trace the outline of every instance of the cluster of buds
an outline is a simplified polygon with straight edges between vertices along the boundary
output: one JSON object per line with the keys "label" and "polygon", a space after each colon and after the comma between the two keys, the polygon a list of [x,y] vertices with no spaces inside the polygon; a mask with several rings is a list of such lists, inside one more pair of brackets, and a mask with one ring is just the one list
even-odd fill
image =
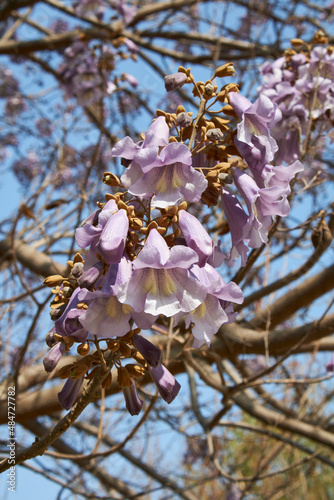
{"label": "cluster of buds", "polygon": [[[62,374],[69,377],[59,398],[65,408],[71,407],[84,379],[90,381],[105,359],[110,359],[118,373],[117,381],[124,394],[127,408],[131,414],[138,414],[143,405],[137,393],[135,381],[149,372],[161,396],[170,404],[181,388],[173,376],[161,362],[161,351],[138,332],[151,329],[157,321],[165,325],[172,321],[175,326],[181,321],[193,336],[193,347],[210,346],[213,337],[222,324],[234,321],[233,303],[241,304],[244,298],[241,290],[234,282],[226,283],[217,270],[225,261],[229,263],[240,256],[243,265],[249,248],[257,248],[265,240],[274,215],[286,216],[289,210],[287,197],[290,192],[289,182],[302,167],[297,163],[289,167],[275,166],[270,163],[277,146],[269,131],[281,116],[277,108],[268,98],[261,98],[253,104],[238,94],[238,85],[231,83],[219,87],[212,81],[234,73],[233,63],[227,63],[216,70],[211,80],[197,83],[190,70],[180,67],[178,73],[171,78],[166,77],[167,88],[174,89],[184,84],[192,84],[194,94],[200,98],[199,112],[195,118],[180,105],[173,114],[157,110],[157,116],[140,141],[135,143],[130,137],[123,138],[112,148],[112,155],[120,158],[126,172],[119,178],[111,172],[105,172],[103,182],[115,192],[106,194],[105,199],[76,231],[76,242],[79,247],[88,249],[84,258],[78,253],[73,261],[69,278],[55,277],[46,280],[46,285],[55,286],[52,315],[56,325],[50,335],[55,344],[44,360],[48,372],[54,368],[63,354],[69,350],[71,342],[79,343],[79,355],[85,354],[82,359],[63,369]],[[232,238],[232,247],[228,255],[224,255],[219,244],[215,243],[195,214],[202,203],[222,206]],[[96,353],[85,353],[85,348],[93,343]],[[236,117],[241,120],[235,130]],[[100,346],[101,341],[106,343],[107,349]],[[211,109],[219,102],[219,110]],[[132,358],[136,363],[127,363]]]}

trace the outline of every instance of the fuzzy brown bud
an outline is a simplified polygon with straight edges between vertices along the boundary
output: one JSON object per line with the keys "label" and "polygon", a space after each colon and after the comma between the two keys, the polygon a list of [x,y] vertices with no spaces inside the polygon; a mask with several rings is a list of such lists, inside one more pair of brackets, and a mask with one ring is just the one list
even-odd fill
{"label": "fuzzy brown bud", "polygon": [[107,185],[114,187],[122,185],[121,184],[120,179],[114,174],[110,172],[104,172],[103,177],[103,182]]}
{"label": "fuzzy brown bud", "polygon": [[140,378],[145,374],[145,370],[142,366],[133,364],[129,364],[125,366],[130,376],[134,378]]}
{"label": "fuzzy brown bud", "polygon": [[122,355],[126,357],[132,356],[131,355],[131,348],[125,343],[121,341],[120,340],[119,350],[121,354]]}
{"label": "fuzzy brown bud", "polygon": [[131,379],[129,373],[125,367],[119,367],[118,370],[118,381],[119,387],[130,387],[131,385]]}
{"label": "fuzzy brown bud", "polygon": [[84,344],[79,344],[77,348],[77,351],[80,356],[85,356],[89,353],[90,349],[89,343],[82,343]]}
{"label": "fuzzy brown bud", "polygon": [[64,279],[61,275],[53,275],[48,277],[44,280],[43,284],[49,287],[52,287],[61,285]]}
{"label": "fuzzy brown bud", "polygon": [[232,76],[235,74],[235,70],[233,64],[234,63],[227,63],[219,67],[215,70],[214,77],[221,77]]}

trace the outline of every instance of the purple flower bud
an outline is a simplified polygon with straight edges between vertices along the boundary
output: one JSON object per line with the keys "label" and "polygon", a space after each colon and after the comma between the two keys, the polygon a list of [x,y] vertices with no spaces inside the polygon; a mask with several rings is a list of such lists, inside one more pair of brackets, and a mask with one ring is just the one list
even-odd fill
{"label": "purple flower bud", "polygon": [[[63,304],[55,309],[51,309],[49,314],[52,321],[55,321],[61,317],[64,312],[66,308],[66,304]],[[50,348],[52,346],[48,344]]]}
{"label": "purple flower bud", "polygon": [[158,348],[145,338],[140,335],[135,335],[132,339],[134,347],[140,352],[149,365],[153,367],[157,367],[160,362],[161,358],[161,350]]}
{"label": "purple flower bud", "polygon": [[129,82],[131,86],[135,88],[137,87],[139,83],[137,79],[132,75],[128,73],[125,73],[124,76],[125,79]]}
{"label": "purple flower bud", "polygon": [[150,367],[150,373],[155,384],[162,398],[169,404],[174,400],[178,393],[181,387],[180,385],[174,377],[165,366],[160,363],[156,368]]}
{"label": "purple flower bud", "polygon": [[176,117],[176,121],[179,126],[184,127],[182,128],[189,126],[192,121],[192,117],[190,116],[185,112],[180,112]]}
{"label": "purple flower bud", "polygon": [[331,360],[327,365],[326,363],[325,367],[327,372],[333,372],[334,374],[334,353]]}
{"label": "purple flower bud", "polygon": [[121,209],[110,217],[103,230],[98,244],[97,245],[97,249],[104,259],[108,264],[117,263],[121,260],[123,253],[129,226],[129,221],[125,210]]}
{"label": "purple flower bud", "polygon": [[48,333],[45,338],[46,344],[51,348],[55,345],[57,341],[54,339],[55,329],[56,328],[52,328]]}
{"label": "purple flower bud", "polygon": [[76,400],[79,393],[85,377],[81,377],[77,379],[68,378],[63,388],[58,394],[58,399],[60,404],[64,409],[69,410]]}
{"label": "purple flower bud", "polygon": [[103,271],[103,262],[99,261],[91,267],[81,275],[78,279],[78,283],[81,288],[86,288],[88,289],[94,285],[94,284],[102,273]]}
{"label": "purple flower bud", "polygon": [[209,129],[206,133],[206,135],[209,140],[220,141],[224,139],[224,135],[220,129],[219,128],[215,128],[213,129]]}
{"label": "purple flower bud", "polygon": [[66,347],[64,342],[57,342],[44,357],[43,359],[43,363],[45,371],[49,373],[53,371],[57,365],[63,354],[65,353]]}
{"label": "purple flower bud", "polygon": [[165,76],[165,87],[167,92],[172,91],[182,86],[185,82],[187,78],[187,75],[183,73],[178,72],[170,75]]}
{"label": "purple flower bud", "polygon": [[143,403],[139,398],[137,392],[135,384],[132,379],[131,381],[131,385],[128,387],[124,387],[122,388],[126,404],[126,407],[129,412],[133,417],[133,415],[137,415],[140,413]]}
{"label": "purple flower bud", "polygon": [[203,266],[211,256],[213,252],[214,243],[212,239],[197,218],[190,214],[184,210],[180,210],[178,214],[179,220],[179,225],[187,244],[191,249],[195,250],[199,257],[199,265]]}

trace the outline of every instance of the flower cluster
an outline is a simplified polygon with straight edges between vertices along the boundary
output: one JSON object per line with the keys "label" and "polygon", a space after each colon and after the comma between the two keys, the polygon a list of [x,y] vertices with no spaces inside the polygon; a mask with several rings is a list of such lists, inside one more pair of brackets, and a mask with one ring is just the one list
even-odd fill
{"label": "flower cluster", "polygon": [[[136,51],[136,47],[131,41],[124,37],[120,37],[115,43],[115,47],[104,47],[99,56],[96,50],[89,49],[86,43],[80,40],[74,41],[64,52],[64,58],[59,68],[60,78],[67,98],[76,97],[78,104],[86,106],[98,101],[102,98],[112,94],[117,89],[119,82],[125,82],[135,89],[138,85],[138,81],[134,76],[128,73],[124,73],[111,79],[111,75],[115,67],[116,61],[118,57],[127,58],[128,54],[122,52],[122,47],[126,47],[128,51],[133,53]],[[134,54],[130,55],[135,58]]]}
{"label": "flower cluster", "polygon": [[[297,159],[306,152],[306,148],[311,145],[313,147],[316,142],[319,147],[319,136],[323,136],[333,128],[334,114],[334,47],[326,45],[327,39],[320,31],[315,36],[313,43],[309,45],[299,39],[292,40],[295,49],[287,49],[284,55],[272,63],[268,62],[264,63],[261,68],[262,78],[262,85],[258,90],[261,95],[266,96],[277,105],[281,113],[281,119],[277,121],[276,127],[271,131],[279,146],[276,155],[276,161],[290,163]],[[316,138],[316,141],[312,141],[312,137]],[[304,140],[304,147],[301,146]]]}
{"label": "flower cluster", "polygon": [[[193,94],[200,97],[200,111],[195,119],[181,104],[173,114],[157,110],[157,116],[140,141],[134,142],[129,136],[121,140],[112,148],[112,155],[120,158],[126,170],[120,178],[110,172],[105,172],[103,182],[114,190],[83,223],[76,231],[76,244],[86,249],[85,258],[79,253],[73,258],[70,277],[54,276],[46,279],[46,285],[54,287],[51,315],[56,324],[46,339],[51,349],[44,359],[46,371],[53,371],[62,356],[77,342],[81,359],[60,369],[59,376],[68,379],[59,396],[62,406],[67,409],[73,404],[85,378],[91,380],[105,357],[111,359],[118,373],[118,383],[124,394],[127,408],[131,414],[138,414],[142,405],[134,380],[149,372],[165,402],[172,402],[181,387],[162,362],[160,350],[140,334],[140,330],[150,330],[155,324],[166,325],[166,319],[192,332],[193,347],[210,346],[213,337],[222,324],[234,321],[233,303],[241,304],[244,298],[241,290],[234,282],[226,283],[217,270],[226,258],[196,216],[193,208],[203,203],[209,206],[221,203],[232,237],[232,247],[229,253],[229,262],[240,255],[244,264],[249,246],[254,248],[265,242],[273,215],[287,216],[289,208],[290,181],[302,167],[298,161],[289,167],[271,165],[277,145],[269,132],[281,115],[276,105],[264,96],[253,104],[238,94],[237,84],[227,84],[218,91],[212,80],[233,74],[233,65],[229,63],[216,70],[210,81],[196,83],[190,70],[180,67],[179,72],[166,78],[166,87],[172,90],[184,84],[193,84]],[[237,131],[233,130],[230,119],[217,116],[206,120],[204,112],[217,102],[223,103],[224,114],[240,118]],[[111,383],[111,377],[104,380],[105,387]],[[234,193],[238,192],[243,200],[243,205]],[[92,344],[97,350],[89,355]],[[137,363],[126,363],[132,357]]]}
{"label": "flower cluster", "polygon": [[290,182],[298,172],[304,170],[302,165],[298,159],[288,166],[272,164],[278,146],[270,131],[281,118],[281,113],[276,104],[262,94],[254,104],[239,94],[232,92],[229,96],[230,105],[241,120],[237,127],[237,132],[234,143],[249,168],[250,174],[245,171],[234,167],[231,169],[235,187],[242,198],[247,210],[247,214],[239,200],[228,188],[224,188],[222,194],[222,203],[225,215],[231,232],[232,246],[229,256],[229,262],[241,256],[241,264],[245,266],[248,249],[247,245],[251,248],[257,248],[268,241],[268,232],[274,216],[286,217],[289,213],[289,203],[287,198],[291,191]]}
{"label": "flower cluster", "polygon": [[110,49],[106,50],[104,54],[104,59],[109,61],[107,66],[106,63],[102,69],[100,66],[97,57],[87,49],[87,45],[78,39],[70,45],[64,52],[64,59],[59,68],[60,75],[67,97],[75,96],[80,105],[88,105],[104,96],[108,90],[108,82],[109,72],[114,68],[114,52]]}

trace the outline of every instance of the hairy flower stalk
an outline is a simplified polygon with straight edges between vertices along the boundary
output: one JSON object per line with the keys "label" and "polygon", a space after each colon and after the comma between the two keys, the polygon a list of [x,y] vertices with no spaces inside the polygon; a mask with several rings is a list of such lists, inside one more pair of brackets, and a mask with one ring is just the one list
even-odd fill
{"label": "hairy flower stalk", "polygon": [[[224,85],[221,89],[211,81],[234,73],[233,63],[219,67],[210,81],[196,82],[190,70],[180,67],[178,73],[166,77],[166,88],[171,91],[182,85],[192,85],[194,95],[200,97],[200,112],[194,120],[182,105],[173,114],[157,110],[157,117],[137,143],[127,136],[116,143],[111,152],[114,157],[119,157],[126,169],[120,179],[110,172],[105,172],[104,181],[113,191],[83,223],[76,231],[76,244],[85,250],[85,259],[78,253],[73,260],[71,276],[66,279],[59,276],[48,278],[46,284],[54,287],[53,314],[56,318],[51,348],[44,361],[47,372],[54,369],[61,356],[76,342],[79,360],[61,369],[59,374],[64,378],[69,377],[60,396],[61,405],[67,410],[75,400],[84,379],[91,380],[106,356],[111,356],[118,373],[118,383],[123,392],[129,414],[138,415],[144,403],[138,397],[135,380],[149,372],[161,396],[168,403],[172,403],[181,387],[170,371],[161,362],[161,350],[139,333],[167,320],[177,325],[182,322],[187,331],[193,333],[193,347],[209,346],[221,325],[235,320],[233,304],[242,304],[243,293],[237,284],[225,282],[217,269],[226,263],[230,265],[241,255],[242,266],[246,263],[248,250],[267,242],[269,227],[276,216],[285,217],[289,212],[290,182],[303,167],[298,161],[288,166],[272,165],[278,146],[270,131],[282,117],[279,107],[263,94],[254,104],[238,93],[237,84]],[[232,240],[229,250],[225,254],[204,227],[199,216],[204,205],[222,207]],[[206,108],[217,102],[223,103],[226,114],[239,117],[237,131],[233,130],[229,117],[205,118]],[[136,364],[127,363],[132,358]]]}

